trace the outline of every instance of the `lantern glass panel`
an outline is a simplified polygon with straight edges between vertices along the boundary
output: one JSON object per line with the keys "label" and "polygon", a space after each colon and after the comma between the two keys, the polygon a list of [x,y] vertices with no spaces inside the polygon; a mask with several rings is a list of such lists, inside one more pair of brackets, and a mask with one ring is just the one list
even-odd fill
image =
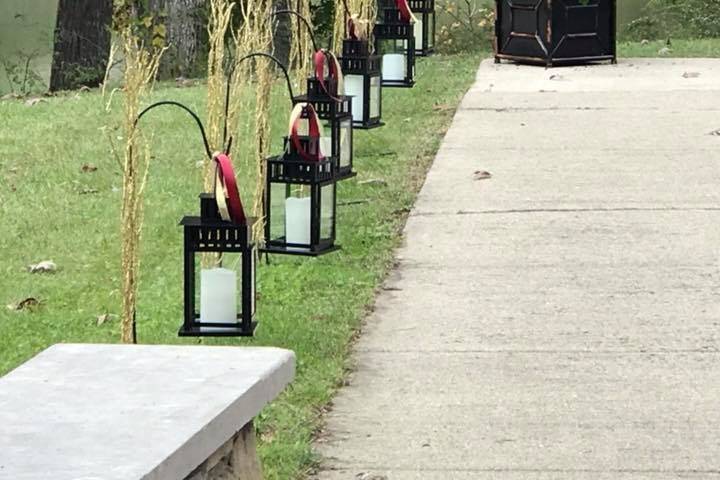
{"label": "lantern glass panel", "polygon": [[382,57],[382,79],[392,81],[401,81],[405,79],[407,75],[406,45],[406,41],[401,39],[379,39],[378,44],[378,49]]}
{"label": "lantern glass panel", "polygon": [[435,13],[427,14],[427,45],[423,45],[423,48],[432,49],[434,48],[435,34]]}
{"label": "lantern glass panel", "polygon": [[307,186],[294,184],[284,184],[285,189],[284,196],[281,192],[277,198],[283,202],[284,216],[284,235],[286,243],[307,246],[311,245],[311,215],[312,209],[311,188]]}
{"label": "lantern glass panel", "polygon": [[284,241],[283,243],[309,246],[311,241],[310,233],[311,229],[311,201],[310,188],[302,185],[279,183],[272,183],[270,188],[272,189],[271,194],[272,199],[270,216],[271,220],[270,229],[271,240]]}
{"label": "lantern glass panel", "polygon": [[348,117],[345,119],[340,121],[339,130],[339,160],[341,168],[351,166],[352,152],[352,117]]}
{"label": "lantern glass panel", "polygon": [[352,109],[353,119],[356,121],[363,121],[364,117],[364,101],[365,97],[364,86],[365,77],[362,75],[355,75],[351,74],[344,77],[345,85],[345,91],[346,95],[352,96]]}
{"label": "lantern glass panel", "polygon": [[332,156],[334,152],[332,146],[332,136],[325,134],[325,131],[330,129],[323,128],[323,132],[320,141],[320,149],[323,156]]}
{"label": "lantern glass panel", "polygon": [[242,312],[242,254],[226,252],[221,255],[212,251],[212,253],[202,253],[194,255],[195,267],[195,285],[200,287],[195,289],[195,304],[199,314],[199,322],[204,324],[211,323],[217,323],[230,324],[238,322],[238,317]]}
{"label": "lantern glass panel", "polygon": [[251,315],[254,316],[256,311],[256,268],[257,268],[255,260],[256,255],[254,251],[250,254],[250,274],[251,278],[250,283],[251,287],[250,296],[250,303]]}
{"label": "lantern glass panel", "polygon": [[425,18],[426,14],[418,14],[416,17],[417,19],[414,24],[415,49],[420,50],[426,48],[426,46],[424,43],[423,27],[424,25],[423,19]]}
{"label": "lantern glass panel", "polygon": [[335,195],[335,184],[331,183],[320,188],[321,206],[321,214],[320,237],[324,240],[333,238],[334,232],[335,203],[334,199]]}
{"label": "lantern glass panel", "polygon": [[376,118],[380,116],[381,88],[381,80],[380,76],[374,76],[370,78],[370,118]]}
{"label": "lantern glass panel", "polygon": [[270,185],[272,201],[270,207],[270,216],[271,220],[270,225],[270,240],[278,240],[283,238],[286,236],[285,231],[286,226],[285,211],[285,207],[286,191],[289,185],[282,183],[271,183]]}

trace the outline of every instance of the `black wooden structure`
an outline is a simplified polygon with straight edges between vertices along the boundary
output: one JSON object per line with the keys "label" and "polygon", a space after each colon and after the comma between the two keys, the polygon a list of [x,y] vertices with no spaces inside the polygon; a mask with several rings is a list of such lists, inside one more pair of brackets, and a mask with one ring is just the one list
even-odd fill
{"label": "black wooden structure", "polygon": [[550,66],[561,64],[577,64],[595,61],[616,61],[616,0],[496,0],[495,49],[496,62],[505,59],[525,63],[535,63]]}

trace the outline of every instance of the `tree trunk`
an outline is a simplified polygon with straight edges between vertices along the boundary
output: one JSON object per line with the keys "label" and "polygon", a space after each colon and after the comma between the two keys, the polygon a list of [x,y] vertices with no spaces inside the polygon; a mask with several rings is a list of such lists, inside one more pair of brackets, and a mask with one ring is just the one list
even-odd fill
{"label": "tree trunk", "polygon": [[206,43],[206,0],[150,0],[150,8],[152,12],[158,12],[165,15],[166,41],[168,48],[161,61],[160,76],[164,78],[185,77],[194,77],[204,73],[205,60],[203,47]]}
{"label": "tree trunk", "polygon": [[76,88],[82,85],[93,87],[98,85],[102,82],[107,64],[111,40],[110,27],[112,16],[112,0],[59,0],[58,5],[50,83],[50,91]]}

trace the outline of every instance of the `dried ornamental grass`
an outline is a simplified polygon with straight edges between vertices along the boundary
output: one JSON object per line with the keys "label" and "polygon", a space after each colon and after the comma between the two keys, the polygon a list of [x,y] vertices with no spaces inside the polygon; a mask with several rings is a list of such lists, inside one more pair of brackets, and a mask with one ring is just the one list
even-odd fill
{"label": "dried ornamental grass", "polygon": [[333,36],[333,47],[335,52],[341,52],[342,48],[342,42],[347,36],[346,28],[348,16],[348,11],[355,25],[355,30],[358,38],[369,40],[372,46],[372,31],[375,23],[377,12],[377,4],[376,0],[335,0],[334,13]]}
{"label": "dried ornamental grass", "polygon": [[[224,150],[225,100],[225,79],[226,75],[224,70],[226,45],[225,38],[230,22],[234,5],[230,0],[210,0],[210,12],[208,26],[209,44],[207,82],[207,134],[212,150],[219,151]],[[205,191],[210,191],[214,172],[212,162],[206,161],[204,171],[204,183]]]}
{"label": "dried ornamental grass", "polygon": [[[311,37],[312,32],[307,30],[308,28],[299,18],[293,17],[291,22],[291,47],[289,59],[289,68],[292,72],[293,83],[298,87],[303,87],[307,76],[311,73],[312,65],[311,59],[314,52]],[[310,0],[289,0],[289,7],[294,10],[307,20],[309,25],[309,29],[313,29],[310,7]]]}
{"label": "dried ornamental grass", "polygon": [[[235,62],[230,88],[231,93],[228,118],[229,130],[237,134],[241,127],[239,123],[239,111],[248,105],[242,102],[243,97],[249,103],[250,95],[242,95],[245,88],[249,86],[251,79],[255,79],[255,117],[245,116],[249,124],[244,125],[246,131],[250,130],[250,122],[254,122],[254,131],[255,145],[246,167],[255,171],[255,183],[252,196],[253,200],[252,215],[258,219],[254,226],[253,237],[258,241],[262,238],[264,225],[265,159],[269,155],[270,135],[269,106],[270,96],[274,79],[273,75],[274,67],[268,59],[260,57],[241,63],[236,62],[252,52],[270,52],[273,44],[272,31],[272,16],[273,4],[272,0],[249,0],[241,8],[242,23],[238,31],[234,32],[235,52]],[[250,136],[245,134],[240,138],[247,138]]]}
{"label": "dried ornamental grass", "polygon": [[122,163],[123,170],[121,222],[122,317],[121,322],[121,340],[126,343],[134,342],[134,323],[139,273],[139,250],[143,217],[143,195],[147,180],[150,155],[146,145],[142,140],[136,124],[141,101],[152,88],[164,49],[155,48],[151,51],[134,35],[133,30],[129,27],[122,30],[119,37],[124,58],[123,86],[124,96],[124,104],[122,122],[124,144]]}

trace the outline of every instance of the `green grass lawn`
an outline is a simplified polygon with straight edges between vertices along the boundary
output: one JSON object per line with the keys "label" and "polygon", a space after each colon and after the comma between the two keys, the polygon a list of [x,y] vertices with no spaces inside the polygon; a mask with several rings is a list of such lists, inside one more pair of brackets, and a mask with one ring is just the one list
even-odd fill
{"label": "green grass lawn", "polygon": [[617,46],[618,55],[622,58],[647,57],[667,56],[668,57],[692,57],[711,58],[720,57],[720,39],[673,39],[669,47],[669,51],[665,52],[663,49],[667,47],[665,40],[652,41],[646,42],[619,42]]}
{"label": "green grass lawn", "polygon": [[[175,335],[181,322],[182,294],[180,217],[197,212],[201,181],[202,150],[198,133],[181,111],[161,110],[143,120],[146,132],[153,131],[152,147],[153,159],[146,199],[146,217],[142,246],[142,278],[139,295],[138,334],[140,343],[190,343],[279,346],[295,350],[298,358],[297,380],[280,399],[267,408],[258,420],[262,457],[268,479],[286,479],[300,476],[312,466],[311,440],[322,412],[344,376],[349,345],[374,296],[374,292],[391,265],[403,222],[459,101],[473,79],[481,55],[438,56],[420,60],[415,89],[384,89],[383,118],[387,125],[377,130],[355,132],[355,163],[359,176],[339,187],[338,241],[343,250],[317,259],[273,256],[271,265],[262,265],[258,272],[259,326],[255,339],[201,340],[180,339]],[[102,127],[110,121],[97,91],[50,98],[30,107],[23,101],[0,101],[0,307],[0,375],[55,342],[117,342],[120,334],[117,319],[97,326],[98,315],[119,313],[119,218],[121,174]],[[204,87],[180,88],[158,86],[152,99],[177,99],[204,113]],[[279,88],[273,99],[273,133],[276,152],[281,146],[280,137],[289,112],[287,97]],[[235,164],[243,180],[246,204],[250,202],[248,187],[252,180],[245,156],[253,139],[243,134],[236,141]],[[30,274],[25,267],[43,260],[52,260],[59,266],[55,274]],[[42,302],[36,310],[12,311],[4,307],[32,296]],[[82,172],[86,163],[98,167],[95,172]],[[384,180],[364,185],[359,182],[370,179]]]}

